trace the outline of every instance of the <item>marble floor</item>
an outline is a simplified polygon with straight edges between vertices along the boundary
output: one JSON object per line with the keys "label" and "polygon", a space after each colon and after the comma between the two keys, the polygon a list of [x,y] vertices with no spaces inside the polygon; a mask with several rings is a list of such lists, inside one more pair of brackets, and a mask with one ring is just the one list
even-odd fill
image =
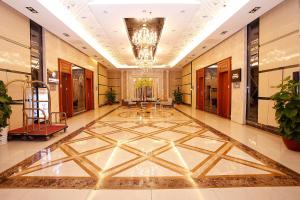
{"label": "marble floor", "polygon": [[[141,110],[137,108],[114,107],[104,107],[71,119],[69,123],[71,130],[46,142],[41,142],[36,146],[34,155],[18,156],[14,159],[6,155],[4,150],[0,148],[0,162],[7,166],[0,175],[0,197],[6,199],[60,199],[67,197],[74,199],[96,199],[101,197],[107,199],[161,199],[296,199],[300,196],[299,154],[285,150],[277,150],[281,142],[279,137],[248,126],[237,124],[225,119],[206,113],[194,110],[186,106],[180,106],[175,109],[170,108]],[[20,145],[30,149],[30,143],[26,147],[26,142],[15,141],[9,143],[11,153],[22,150],[14,146]],[[260,150],[265,148],[274,148],[272,152]],[[282,152],[288,158],[280,158]]]}

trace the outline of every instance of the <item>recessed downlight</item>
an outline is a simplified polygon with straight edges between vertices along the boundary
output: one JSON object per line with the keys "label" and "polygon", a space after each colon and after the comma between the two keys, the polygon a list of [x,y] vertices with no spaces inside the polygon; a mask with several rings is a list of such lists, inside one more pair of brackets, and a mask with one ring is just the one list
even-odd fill
{"label": "recessed downlight", "polygon": [[26,9],[27,9],[31,12],[35,14],[39,13],[38,12],[38,11],[31,7],[26,7]]}
{"label": "recessed downlight", "polygon": [[229,31],[223,31],[219,34],[224,35]]}
{"label": "recessed downlight", "polygon": [[262,7],[255,7],[250,11],[248,12],[251,14],[253,14],[254,13]]}
{"label": "recessed downlight", "polygon": [[62,34],[66,37],[70,37],[70,35],[66,33],[64,33]]}

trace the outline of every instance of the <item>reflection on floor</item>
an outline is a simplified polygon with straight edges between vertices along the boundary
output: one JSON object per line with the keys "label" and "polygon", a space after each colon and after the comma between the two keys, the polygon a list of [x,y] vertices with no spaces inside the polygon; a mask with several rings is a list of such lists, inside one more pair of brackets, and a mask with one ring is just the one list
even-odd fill
{"label": "reflection on floor", "polygon": [[214,188],[229,187],[236,187],[287,186],[300,186],[300,175],[218,131],[174,109],[162,109],[145,111],[135,108],[128,109],[122,107],[95,122],[85,129],[77,131],[4,172],[0,176],[0,188],[72,188],[81,189],[85,188],[96,189],[104,188],[117,189],[126,189],[193,188],[210,187]]}

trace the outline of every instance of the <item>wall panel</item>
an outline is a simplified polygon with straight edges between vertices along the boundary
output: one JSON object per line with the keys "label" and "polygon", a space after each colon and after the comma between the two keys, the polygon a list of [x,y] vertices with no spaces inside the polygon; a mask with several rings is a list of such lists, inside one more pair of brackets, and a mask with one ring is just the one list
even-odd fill
{"label": "wall panel", "polygon": [[[45,68],[54,71],[58,71],[58,59],[60,58],[74,64],[87,69],[93,71],[94,77],[94,107],[96,108],[98,103],[97,92],[97,61],[96,61],[67,43],[48,31],[44,29],[44,56]],[[59,111],[59,98],[58,85],[55,89],[51,91],[52,111]]]}
{"label": "wall panel", "polygon": [[[30,57],[30,28],[29,19],[16,11],[1,1],[0,2],[0,67],[0,80],[6,83],[12,80],[19,79],[23,80],[27,78],[25,77],[31,75]],[[22,105],[12,105],[12,113],[11,118],[9,121],[10,129],[18,128],[22,126],[23,121],[22,112]],[[23,100],[22,89],[23,85],[19,83],[14,83],[8,87],[8,93],[13,99],[18,100]]]}
{"label": "wall panel", "polygon": [[183,103],[190,105],[191,105],[192,101],[191,97],[192,93],[191,88],[192,88],[191,77],[192,79],[191,67],[191,63],[190,63],[186,65],[182,68],[182,72],[181,81],[182,79],[181,91],[183,94]]}
{"label": "wall panel", "polygon": [[299,36],[300,14],[300,0],[289,0],[282,3],[262,16],[260,18],[260,38],[259,63],[260,61],[259,70],[259,98],[260,96],[259,104],[258,123],[265,125],[277,127],[278,125],[275,119],[275,111],[273,108],[274,102],[267,99],[279,90],[272,87],[281,83],[283,78],[290,76],[296,71],[300,71],[300,40]]}
{"label": "wall panel", "polygon": [[105,104],[106,103],[106,99],[105,95],[108,90],[108,86],[107,69],[106,67],[99,63],[98,66],[98,99],[99,101],[98,106],[101,106]]}
{"label": "wall panel", "polygon": [[116,93],[116,101],[120,102],[121,100],[121,71],[119,70],[108,70],[108,86],[109,90],[111,87]]}
{"label": "wall panel", "polygon": [[179,86],[180,91],[181,90],[182,80],[182,70],[170,70],[169,75],[169,97],[174,98],[173,95],[174,90],[177,90]]}
{"label": "wall panel", "polygon": [[[192,84],[195,89],[196,83],[196,71],[199,69],[204,68],[211,65],[216,63],[224,59],[231,57],[232,58],[231,63],[232,70],[242,68],[242,73],[240,86],[236,88],[232,87],[231,96],[231,120],[241,124],[245,123],[246,107],[246,68],[247,64],[246,55],[247,43],[246,30],[244,27],[243,29],[234,34],[230,37],[219,44],[194,60],[192,61],[193,65],[192,76]],[[193,96],[192,105],[196,110],[196,90],[193,90]]]}

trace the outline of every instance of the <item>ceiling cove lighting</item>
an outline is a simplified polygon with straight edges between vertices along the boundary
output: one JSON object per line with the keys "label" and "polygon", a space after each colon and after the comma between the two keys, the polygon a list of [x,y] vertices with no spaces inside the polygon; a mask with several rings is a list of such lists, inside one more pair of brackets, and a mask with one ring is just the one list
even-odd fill
{"label": "ceiling cove lighting", "polygon": [[227,4],[226,8],[224,8],[224,11],[218,16],[214,19],[210,21],[206,27],[197,34],[195,38],[188,44],[186,46],[182,52],[171,62],[169,64],[170,68],[175,66],[194,49],[207,38],[223,24],[231,17],[250,1],[251,0],[238,0],[240,1],[231,0],[231,2]]}
{"label": "ceiling cove lighting", "polygon": [[109,5],[114,4],[125,5],[136,4],[140,5],[149,4],[200,4],[201,2],[201,0],[90,0],[89,3],[90,4],[98,4]]}
{"label": "ceiling cove lighting", "polygon": [[86,31],[83,27],[72,15],[69,10],[68,10],[57,0],[50,0],[52,1],[46,0],[38,0],[39,3],[55,16],[63,23],[73,31],[83,40],[92,47],[105,58],[116,67],[119,68],[125,68],[115,60],[103,47],[103,46],[98,43],[97,40],[92,37],[91,34]]}

